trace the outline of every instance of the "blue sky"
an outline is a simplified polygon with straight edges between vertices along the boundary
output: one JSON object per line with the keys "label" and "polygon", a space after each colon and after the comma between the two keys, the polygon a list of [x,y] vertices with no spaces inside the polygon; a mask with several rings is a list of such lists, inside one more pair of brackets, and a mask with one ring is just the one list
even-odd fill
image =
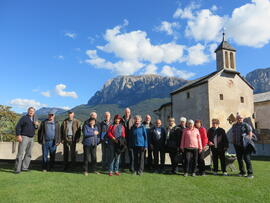
{"label": "blue sky", "polygon": [[269,68],[270,36],[270,0],[248,0],[244,1],[228,0],[224,1],[212,0],[203,1],[144,0],[105,0],[56,0],[30,0],[20,1],[4,0],[0,2],[0,23],[1,27],[0,38],[0,65],[1,71],[0,104],[12,106],[14,111],[23,112],[29,106],[41,107],[47,106],[71,108],[78,105],[87,103],[88,99],[109,79],[118,75],[129,74],[141,74],[154,73],[169,76],[174,76],[193,79],[215,71],[215,60],[213,51],[221,40],[223,27],[225,30],[227,39],[237,50],[237,69],[243,75],[257,68]]}

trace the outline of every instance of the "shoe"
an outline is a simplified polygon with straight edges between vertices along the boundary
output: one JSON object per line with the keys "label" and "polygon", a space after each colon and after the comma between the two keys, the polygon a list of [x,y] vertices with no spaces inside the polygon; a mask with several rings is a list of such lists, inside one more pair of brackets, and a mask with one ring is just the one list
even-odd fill
{"label": "shoe", "polygon": [[47,172],[47,170],[45,169],[41,170],[44,172]]}
{"label": "shoe", "polygon": [[246,176],[248,177],[246,178],[252,179],[255,177],[251,174],[250,174]]}
{"label": "shoe", "polygon": [[228,176],[227,172],[223,172],[223,176]]}
{"label": "shoe", "polygon": [[138,175],[141,176],[143,175],[143,172],[138,172]]}
{"label": "shoe", "polygon": [[100,172],[96,171],[93,172],[98,175],[100,174]]}
{"label": "shoe", "polygon": [[184,173],[184,175],[182,176],[187,177],[188,175],[188,173]]}
{"label": "shoe", "polygon": [[216,172],[214,172],[213,175],[216,176],[219,174]]}
{"label": "shoe", "polygon": [[135,175],[133,176],[137,175],[137,172],[133,172],[132,175]]}
{"label": "shoe", "polygon": [[84,176],[88,176],[88,172],[84,172],[84,174],[83,172]]}
{"label": "shoe", "polygon": [[159,171],[158,170],[154,170],[154,173],[159,173]]}
{"label": "shoe", "polygon": [[202,174],[201,172],[201,176],[205,176],[207,175],[203,172]]}
{"label": "shoe", "polygon": [[113,173],[111,172],[109,172],[109,176],[113,176]]}
{"label": "shoe", "polygon": [[244,177],[246,175],[241,173],[240,173],[239,172],[238,177]]}
{"label": "shoe", "polygon": [[27,169],[22,169],[22,172],[31,172],[31,170]]}
{"label": "shoe", "polygon": [[20,171],[14,171],[14,174],[20,174],[22,172]]}
{"label": "shoe", "polygon": [[196,173],[192,173],[192,177],[196,177]]}
{"label": "shoe", "polygon": [[117,176],[120,176],[120,173],[119,172],[115,172],[116,177]]}

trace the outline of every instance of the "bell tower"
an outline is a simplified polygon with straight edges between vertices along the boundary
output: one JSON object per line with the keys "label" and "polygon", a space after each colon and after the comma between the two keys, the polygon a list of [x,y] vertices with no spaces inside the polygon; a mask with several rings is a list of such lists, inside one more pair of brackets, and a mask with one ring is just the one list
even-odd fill
{"label": "bell tower", "polygon": [[215,51],[216,55],[216,61],[217,71],[224,69],[232,71],[236,71],[236,49],[231,46],[225,39],[225,34],[223,31],[223,39],[222,41]]}

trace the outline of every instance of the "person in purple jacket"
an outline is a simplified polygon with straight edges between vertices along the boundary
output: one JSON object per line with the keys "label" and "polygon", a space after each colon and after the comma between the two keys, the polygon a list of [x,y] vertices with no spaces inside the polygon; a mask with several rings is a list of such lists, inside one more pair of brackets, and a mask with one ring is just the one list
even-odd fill
{"label": "person in purple jacket", "polygon": [[94,173],[99,174],[96,170],[96,152],[97,146],[100,142],[100,139],[98,130],[98,126],[96,125],[96,121],[94,118],[90,118],[87,124],[86,122],[83,128],[83,141],[84,159],[84,175],[88,177],[88,173],[89,163],[91,163],[91,168]]}

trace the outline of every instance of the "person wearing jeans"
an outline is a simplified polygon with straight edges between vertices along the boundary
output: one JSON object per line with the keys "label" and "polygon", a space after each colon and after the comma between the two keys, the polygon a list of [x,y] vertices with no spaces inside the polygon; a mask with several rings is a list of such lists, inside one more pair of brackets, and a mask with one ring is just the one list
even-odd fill
{"label": "person wearing jeans", "polygon": [[109,176],[112,176],[113,174],[113,173],[118,176],[120,175],[119,170],[119,164],[121,152],[121,140],[124,140],[125,136],[125,129],[123,125],[120,122],[122,119],[120,115],[116,115],[114,118],[114,122],[113,124],[109,126],[108,133],[110,154],[109,171]]}
{"label": "person wearing jeans", "polygon": [[[243,160],[244,160],[246,165],[247,171],[247,177],[249,178],[253,178],[253,170],[251,162],[251,153],[256,150],[255,149],[254,140],[251,126],[245,122],[244,123],[243,118],[241,115],[237,115],[237,122],[233,125],[232,130],[232,139],[236,153],[240,172],[238,176],[245,176],[246,172],[244,168]],[[245,144],[248,142],[250,144]]]}
{"label": "person wearing jeans", "polygon": [[[48,119],[42,122],[38,132],[38,141],[42,146],[42,166],[43,172],[47,172],[48,170],[52,170],[55,162],[55,157],[57,146],[60,144],[61,140],[60,126],[58,122],[56,121],[55,120],[55,114],[52,110],[48,115]],[[48,155],[50,155],[50,160],[48,159]]]}
{"label": "person wearing jeans", "polygon": [[148,142],[147,133],[145,128],[141,123],[142,119],[140,115],[136,115],[134,118],[134,124],[131,131],[131,146],[134,152],[134,170],[135,168],[134,176],[135,174],[140,175],[142,175],[144,170],[144,157],[145,151],[146,151],[148,146]]}
{"label": "person wearing jeans", "polygon": [[31,161],[32,153],[32,149],[34,141],[35,130],[37,129],[39,124],[35,115],[35,110],[32,106],[28,110],[27,115],[21,117],[16,126],[16,134],[17,140],[19,143],[18,148],[18,152],[16,157],[15,166],[15,174],[18,174],[22,171],[29,171],[29,166]]}
{"label": "person wearing jeans", "polygon": [[223,176],[227,176],[226,166],[225,159],[225,153],[227,150],[229,146],[228,139],[226,133],[224,129],[219,127],[220,122],[219,121],[218,119],[213,119],[212,122],[212,126],[208,131],[207,133],[208,137],[208,144],[210,147],[212,154],[213,163],[214,167],[214,175],[217,175],[218,171],[218,161],[220,158],[221,167],[223,174]]}
{"label": "person wearing jeans", "polygon": [[188,127],[185,129],[184,129],[181,141],[180,149],[184,152],[185,161],[184,172],[184,176],[187,176],[190,171],[193,177],[197,175],[195,174],[198,156],[198,151],[200,154],[202,150],[202,146],[200,134],[198,129],[194,127],[194,122],[193,120],[189,120],[188,123]]}
{"label": "person wearing jeans", "polygon": [[96,171],[96,153],[97,145],[98,145],[100,141],[98,129],[99,129],[97,125],[96,124],[96,119],[94,118],[90,118],[85,124],[83,128],[83,140],[84,160],[84,175],[88,177],[88,173],[89,163],[91,163],[91,168],[94,173],[98,174],[100,173]]}

